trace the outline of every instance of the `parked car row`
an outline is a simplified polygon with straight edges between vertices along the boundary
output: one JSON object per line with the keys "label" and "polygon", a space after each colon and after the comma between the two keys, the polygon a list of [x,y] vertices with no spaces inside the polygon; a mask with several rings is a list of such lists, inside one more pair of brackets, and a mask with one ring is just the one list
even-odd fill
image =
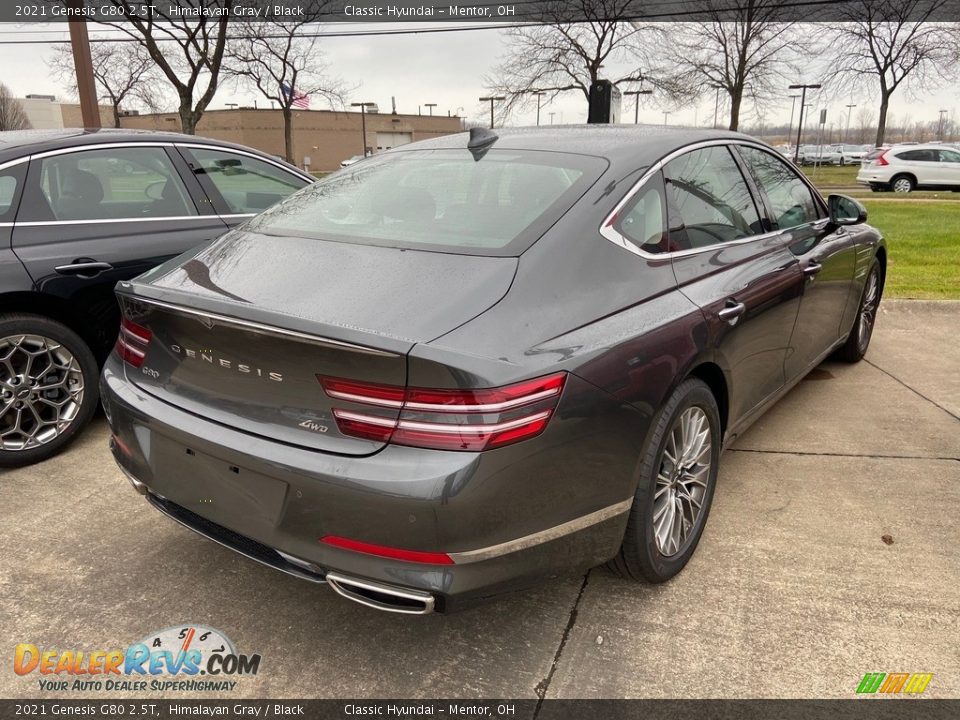
{"label": "parked car row", "polygon": [[[171,133],[100,130],[0,132],[0,468],[35,462],[56,453],[81,431],[97,407],[99,370],[116,341],[120,322],[114,287],[118,281],[128,280],[185,251],[213,239],[311,182],[312,178],[289,164],[240,146]],[[195,268],[197,281],[216,289],[202,268]]]}
{"label": "parked car row", "polygon": [[872,145],[843,144],[821,145],[807,144],[801,145],[796,153],[794,152],[795,146],[782,146],[777,149],[788,159],[793,160],[795,155],[798,163],[802,165],[839,165],[858,164],[873,149]]}

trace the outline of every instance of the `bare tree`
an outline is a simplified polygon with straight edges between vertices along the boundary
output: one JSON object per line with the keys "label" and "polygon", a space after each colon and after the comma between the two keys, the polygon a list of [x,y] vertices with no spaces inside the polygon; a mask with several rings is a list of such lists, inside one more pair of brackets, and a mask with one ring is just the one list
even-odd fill
{"label": "bare tree", "polygon": [[956,25],[934,22],[950,0],[859,0],[859,2],[838,5],[837,10],[844,19],[832,30],[834,55],[829,64],[827,75],[838,79],[838,86],[871,91],[879,84],[880,102],[875,143],[879,146],[884,142],[890,97],[902,86],[909,91],[930,90],[955,77],[960,52]]}
{"label": "bare tree", "polygon": [[873,111],[868,107],[865,106],[858,109],[856,116],[857,118],[857,127],[858,131],[857,140],[858,144],[865,144],[868,140],[868,133],[871,128],[873,117]]}
{"label": "bare tree", "polygon": [[31,124],[21,104],[12,94],[5,84],[0,83],[0,131],[30,129]]}
{"label": "bare tree", "polygon": [[[135,0],[109,0],[114,5],[124,10],[123,22],[104,22],[131,37],[144,48],[160,72],[174,89],[179,99],[179,113],[182,131],[188,134],[195,134],[196,127],[218,88],[226,44],[229,19],[235,0],[205,0],[201,3],[189,2],[188,6],[204,10],[196,15],[176,15],[165,12],[175,6],[155,5],[142,5]],[[148,11],[146,16],[139,15],[145,7]]]}
{"label": "bare tree", "polygon": [[[492,96],[504,95],[507,99],[498,109],[503,120],[513,112],[528,108],[536,103],[536,91],[545,90],[551,100],[562,91],[579,90],[588,101],[590,86],[604,75],[601,71],[617,64],[636,69],[608,78],[615,85],[646,83],[650,88],[664,91],[676,98],[680,93],[664,71],[656,66],[654,60],[658,55],[663,30],[659,26],[615,20],[637,5],[633,0],[582,0],[576,3],[550,1],[542,3],[538,16],[539,26],[512,27],[506,30],[507,51],[491,74],[483,79]],[[569,20],[572,5],[586,22]]]}
{"label": "bare tree", "polygon": [[312,3],[304,19],[293,22],[269,21],[245,22],[239,25],[239,38],[229,42],[227,50],[228,60],[223,73],[254,85],[266,99],[276,102],[282,111],[284,126],[285,155],[288,162],[294,163],[292,133],[293,108],[305,98],[307,103],[314,97],[320,97],[331,107],[342,107],[346,90],[342,81],[327,74],[328,68],[319,47],[317,37],[296,37],[306,23],[313,22],[326,3],[321,1]]}
{"label": "bare tree", "polygon": [[[113,111],[114,127],[120,128],[121,106],[140,105],[152,110],[159,104],[155,90],[157,81],[154,62],[141,45],[134,43],[115,43],[99,42],[91,44],[93,75],[99,89],[101,97],[109,100]],[[77,94],[75,68],[73,54],[70,45],[58,45],[48,64],[53,76],[64,82],[73,94]]]}
{"label": "bare tree", "polygon": [[793,22],[780,21],[784,13],[783,0],[748,0],[732,4],[715,0],[702,0],[691,8],[707,18],[703,21],[677,24],[671,28],[670,58],[678,69],[681,82],[694,87],[719,88],[728,96],[730,107],[730,130],[738,130],[743,99],[750,97],[758,108],[773,96],[782,94],[787,77],[796,73],[796,60],[809,46],[809,38],[800,38]]}

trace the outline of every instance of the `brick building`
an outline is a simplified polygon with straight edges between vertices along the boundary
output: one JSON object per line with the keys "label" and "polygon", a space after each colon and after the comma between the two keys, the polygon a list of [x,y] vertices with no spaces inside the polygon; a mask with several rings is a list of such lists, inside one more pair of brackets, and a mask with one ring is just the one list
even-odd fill
{"label": "brick building", "polygon": [[[308,165],[311,171],[330,171],[339,167],[341,161],[363,152],[361,144],[361,113],[323,110],[298,110],[293,113],[294,161],[302,167]],[[281,111],[269,109],[206,110],[197,127],[197,135],[246,145],[276,156],[284,156],[283,120]],[[386,113],[366,113],[366,144],[368,152],[376,152],[410,142],[460,132],[462,125],[459,117],[410,115]],[[121,119],[122,126],[128,128],[180,131],[179,117],[175,112],[126,116]]]}

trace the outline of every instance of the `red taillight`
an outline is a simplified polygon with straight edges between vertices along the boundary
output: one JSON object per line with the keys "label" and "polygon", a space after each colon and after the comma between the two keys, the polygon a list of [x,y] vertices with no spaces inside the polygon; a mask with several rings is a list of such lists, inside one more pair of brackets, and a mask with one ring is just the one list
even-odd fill
{"label": "red taillight", "polygon": [[142,366],[145,356],[147,347],[152,339],[152,334],[150,330],[124,317],[121,321],[120,330],[115,349],[119,356],[126,362],[134,367],[138,368]]}
{"label": "red taillight", "polygon": [[558,402],[566,377],[565,372],[497,388],[462,390],[419,388],[405,388],[324,377],[319,378],[325,391],[331,398],[379,408],[399,409],[399,416],[391,417],[343,408],[333,410],[340,432],[346,435],[395,444],[436,449],[467,451],[480,451],[499,447],[536,436],[544,430]]}
{"label": "red taillight", "polygon": [[327,535],[321,538],[319,542],[332,546],[357,552],[403,561],[426,564],[451,565],[455,563],[446,553],[414,551],[362,542],[343,537]]}
{"label": "red taillight", "polygon": [[888,151],[884,151],[874,160],[874,164],[881,166],[886,166],[890,164],[885,157]]}

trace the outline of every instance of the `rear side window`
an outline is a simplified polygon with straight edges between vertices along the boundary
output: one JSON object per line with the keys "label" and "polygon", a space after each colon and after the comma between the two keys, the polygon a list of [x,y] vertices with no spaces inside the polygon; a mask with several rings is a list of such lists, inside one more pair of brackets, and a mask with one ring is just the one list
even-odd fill
{"label": "rear side window", "polygon": [[716,146],[690,152],[669,162],[664,169],[668,205],[670,205],[670,250],[682,250],[700,248],[762,233],[759,215],[745,180],[727,146]]}
{"label": "rear side window", "polygon": [[607,162],[599,158],[550,152],[493,149],[476,159],[465,150],[415,150],[395,152],[369,158],[314,184],[251,221],[247,228],[267,234],[300,236],[362,244],[486,255],[508,255],[521,252],[561,216],[604,171]]}
{"label": "rear side window", "polygon": [[287,197],[307,184],[305,179],[269,163],[249,156],[209,148],[191,148],[183,151],[194,159],[190,166],[213,198],[218,194],[222,198],[227,212],[234,214],[259,213]]}
{"label": "rear side window", "polygon": [[793,168],[772,154],[753,147],[741,146],[739,150],[751,169],[758,183],[766,194],[772,215],[771,219],[777,229],[783,230],[816,221],[819,217],[817,206],[810,189]]}
{"label": "rear side window", "polygon": [[12,171],[0,171],[0,221],[8,221],[12,220],[13,210],[13,204],[18,184],[17,175]]}
{"label": "rear side window", "polygon": [[[178,173],[162,147],[129,147],[71,152],[32,161],[31,175],[24,210],[26,221],[108,220],[181,217],[197,215],[197,210]],[[39,176],[35,175],[34,163],[38,163]]]}
{"label": "rear side window", "polygon": [[902,160],[909,161],[936,162],[937,158],[936,151],[927,149],[919,149],[915,150],[902,151],[896,154],[897,158]]}
{"label": "rear side window", "polygon": [[630,204],[620,213],[615,227],[618,232],[633,242],[636,246],[649,253],[669,252],[666,217],[666,205],[664,197],[662,175],[658,174],[648,181],[632,200]]}
{"label": "rear side window", "polygon": [[938,150],[940,162],[960,163],[960,152],[954,150],[944,149]]}

